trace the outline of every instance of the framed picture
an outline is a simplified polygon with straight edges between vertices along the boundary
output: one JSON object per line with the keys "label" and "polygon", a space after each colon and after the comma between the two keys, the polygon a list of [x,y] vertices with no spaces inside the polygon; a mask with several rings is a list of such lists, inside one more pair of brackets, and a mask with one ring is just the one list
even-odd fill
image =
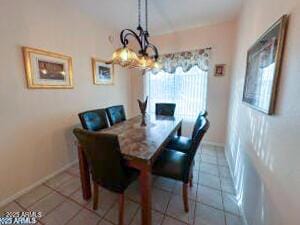
{"label": "framed picture", "polygon": [[225,74],[225,64],[219,64],[215,65],[215,76],[224,76]]}
{"label": "framed picture", "polygon": [[43,50],[25,47],[23,47],[23,52],[25,67],[28,88],[73,88],[73,79],[72,58],[61,54],[50,52]]}
{"label": "framed picture", "polygon": [[114,81],[114,66],[112,65],[107,65],[104,60],[100,60],[95,58],[92,58],[93,76],[94,84],[97,85],[112,85]]}
{"label": "framed picture", "polygon": [[279,78],[283,50],[286,31],[287,26],[288,16],[284,15],[260,37],[248,51],[247,58],[247,65],[243,95],[243,102],[260,111],[270,115],[274,113],[276,94],[277,85]]}

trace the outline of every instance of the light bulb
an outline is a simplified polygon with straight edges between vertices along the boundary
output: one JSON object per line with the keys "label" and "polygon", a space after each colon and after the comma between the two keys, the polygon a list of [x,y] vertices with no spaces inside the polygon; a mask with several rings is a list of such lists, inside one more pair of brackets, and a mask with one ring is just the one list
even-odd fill
{"label": "light bulb", "polygon": [[39,71],[43,74],[47,74],[47,70],[46,69],[42,69]]}

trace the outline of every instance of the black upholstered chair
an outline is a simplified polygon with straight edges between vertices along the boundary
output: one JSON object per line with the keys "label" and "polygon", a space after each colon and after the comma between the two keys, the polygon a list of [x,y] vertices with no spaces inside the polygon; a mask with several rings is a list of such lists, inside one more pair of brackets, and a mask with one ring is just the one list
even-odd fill
{"label": "black upholstered chair", "polygon": [[199,113],[193,128],[192,136],[190,137],[178,136],[174,136],[171,140],[167,145],[166,147],[172,149],[180,151],[186,153],[191,147],[193,139],[195,138],[199,128],[201,125],[202,118],[207,116],[207,111],[204,111]]}
{"label": "black upholstered chair", "polygon": [[92,177],[93,183],[93,209],[96,210],[98,206],[98,191],[99,185],[104,188],[116,193],[120,193],[119,218],[119,225],[123,225],[124,207],[124,192],[129,185],[137,178],[139,174],[137,170],[126,167],[125,161],[122,156],[119,145],[118,138],[116,135],[94,132],[93,132],[78,128],[74,128],[74,133],[83,149],[87,159],[91,168]]}
{"label": "black upholstered chair", "polygon": [[106,108],[106,112],[111,126],[115,124],[126,120],[126,117],[124,107],[123,105],[116,105],[118,106],[113,106]]}
{"label": "black upholstered chair", "polygon": [[107,117],[105,109],[96,109],[98,110],[94,110],[83,112],[78,114],[80,120],[83,128],[87,130],[94,131],[98,131],[102,129],[106,128],[110,125],[108,125]]}
{"label": "black upholstered chair", "polygon": [[156,103],[155,109],[155,113],[156,115],[169,116],[174,116],[176,105],[177,104],[171,103]]}
{"label": "black upholstered chair", "polygon": [[200,117],[200,125],[198,129],[195,134],[195,138],[192,141],[189,151],[186,153],[180,152],[176,150],[170,149],[165,149],[155,162],[152,169],[152,173],[156,175],[177,180],[182,181],[183,183],[183,194],[184,208],[187,213],[189,209],[188,204],[188,184],[192,182],[192,171],[194,158],[195,156],[201,140],[209,127],[209,121],[204,117]]}

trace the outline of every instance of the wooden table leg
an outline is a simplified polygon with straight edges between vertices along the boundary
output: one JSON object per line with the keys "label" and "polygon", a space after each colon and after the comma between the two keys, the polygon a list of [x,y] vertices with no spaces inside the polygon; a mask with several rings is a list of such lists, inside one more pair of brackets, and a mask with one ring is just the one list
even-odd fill
{"label": "wooden table leg", "polygon": [[143,168],[140,172],[139,182],[140,182],[141,199],[142,215],[142,225],[151,225],[152,223],[152,218],[151,203],[152,199],[151,190],[151,166],[150,168],[146,167],[148,168]]}
{"label": "wooden table leg", "polygon": [[85,156],[82,146],[78,144],[78,153],[80,172],[80,176],[82,188],[83,199],[85,200],[89,200],[91,197],[91,187],[90,180],[89,169],[86,157]]}

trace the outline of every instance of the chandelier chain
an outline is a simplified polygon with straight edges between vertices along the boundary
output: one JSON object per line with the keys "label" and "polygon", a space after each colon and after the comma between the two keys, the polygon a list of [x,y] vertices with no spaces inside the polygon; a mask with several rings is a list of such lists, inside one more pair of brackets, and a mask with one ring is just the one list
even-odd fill
{"label": "chandelier chain", "polygon": [[138,26],[141,26],[141,0],[138,0]]}
{"label": "chandelier chain", "polygon": [[145,0],[145,24],[146,30],[148,33],[148,0]]}

